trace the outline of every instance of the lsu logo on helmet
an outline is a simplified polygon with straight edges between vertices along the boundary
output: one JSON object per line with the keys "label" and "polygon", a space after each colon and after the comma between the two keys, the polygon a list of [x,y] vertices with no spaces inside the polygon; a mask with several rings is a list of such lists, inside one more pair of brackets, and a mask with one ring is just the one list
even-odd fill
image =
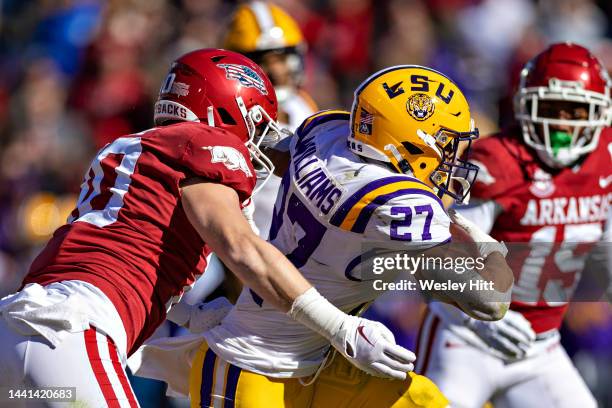
{"label": "lsu logo on helmet", "polygon": [[469,197],[469,191],[479,168],[458,156],[465,149],[466,154],[472,140],[478,137],[478,130],[474,128],[467,100],[456,84],[442,73],[426,67],[411,65],[401,65],[387,68],[370,76],[355,90],[351,119],[351,134],[348,138],[348,145],[354,153],[392,166],[397,172],[412,175],[437,191],[438,195],[448,194],[459,202],[465,202]]}
{"label": "lsu logo on helmet", "polygon": [[408,98],[406,105],[407,110],[410,115],[415,119],[419,121],[423,121],[427,119],[432,116],[435,110],[435,106],[431,98],[427,94],[421,93],[416,93]]}

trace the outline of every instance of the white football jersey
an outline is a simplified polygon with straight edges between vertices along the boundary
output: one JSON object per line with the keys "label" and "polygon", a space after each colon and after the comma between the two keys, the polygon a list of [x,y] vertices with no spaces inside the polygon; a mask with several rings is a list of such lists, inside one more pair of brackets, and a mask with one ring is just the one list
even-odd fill
{"label": "white football jersey", "polygon": [[[302,92],[298,92],[288,89],[276,89],[279,107],[279,111],[285,112],[288,123],[281,122],[281,126],[287,128],[294,132],[302,122],[316,112],[313,109],[314,102],[311,101],[309,96]],[[259,230],[259,234],[262,238],[267,239],[272,217],[272,212],[281,183],[281,179],[273,174],[262,188],[261,188],[253,195],[253,199],[255,206],[254,221]],[[258,179],[258,185],[262,182]]]}
{"label": "white football jersey", "polygon": [[[367,252],[373,248],[387,251],[422,250],[450,240],[449,219],[440,200],[428,186],[414,178],[396,173],[382,166],[364,162],[347,147],[347,136],[350,131],[349,113],[340,111],[326,111],[313,116],[303,123],[292,140],[290,150],[291,158],[290,167],[284,176],[276,204],[269,239],[331,303],[348,313],[375,299],[381,293],[373,288],[374,279],[393,280],[394,276],[372,274]],[[301,377],[313,374],[324,358],[330,346],[327,340],[266,303],[246,286],[233,309],[219,325],[205,334],[209,346],[223,359],[244,369],[273,377]]]}

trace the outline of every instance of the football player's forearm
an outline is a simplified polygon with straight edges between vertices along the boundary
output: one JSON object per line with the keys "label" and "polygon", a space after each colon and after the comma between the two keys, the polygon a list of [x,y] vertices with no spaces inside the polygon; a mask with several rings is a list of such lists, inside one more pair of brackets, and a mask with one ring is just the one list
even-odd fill
{"label": "football player's forearm", "polygon": [[243,283],[254,291],[266,301],[283,312],[288,311],[296,298],[308,290],[311,286],[301,274],[277,249],[252,233],[246,233],[241,236],[234,236],[227,240],[221,253],[217,252],[221,258]]}
{"label": "football player's forearm", "polygon": [[203,240],[238,278],[266,301],[282,311],[288,311],[296,298],[310,288],[309,284],[294,266],[273,246],[255,235],[240,209],[238,197],[235,191],[229,187],[213,183],[185,183],[182,188],[182,205],[188,218]]}
{"label": "football player's forearm", "polygon": [[496,321],[502,319],[509,308],[510,301],[509,298],[510,293],[507,294],[508,301],[492,301],[486,298],[490,296],[483,296],[476,293],[464,293],[463,296],[455,296],[452,291],[437,291],[430,294],[433,299],[456,307],[471,317],[479,320],[492,321]]}
{"label": "football player's forearm", "polygon": [[468,290],[457,291],[456,295],[452,295],[453,299],[462,310],[474,318],[482,320],[500,320],[509,308],[513,279],[513,275],[505,259],[507,249],[504,244],[499,242],[481,230],[477,224],[471,221],[455,210],[451,209],[448,213],[451,220],[454,232],[457,236],[461,237],[456,244],[450,246],[454,251],[461,252],[468,251],[467,258],[484,260],[481,265],[478,261],[478,266],[460,274],[454,273],[456,279],[462,280],[468,284]]}

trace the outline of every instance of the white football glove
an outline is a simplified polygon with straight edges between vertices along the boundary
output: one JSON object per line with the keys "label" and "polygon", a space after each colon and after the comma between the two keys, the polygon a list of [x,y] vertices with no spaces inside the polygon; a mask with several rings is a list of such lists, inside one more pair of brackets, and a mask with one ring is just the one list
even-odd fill
{"label": "white football glove", "polygon": [[502,320],[490,322],[477,320],[472,318],[466,320],[465,325],[469,328],[492,349],[502,354],[503,357],[514,359],[521,359],[525,357],[528,351],[535,341],[536,335],[531,326],[530,322],[520,313],[509,309]]}
{"label": "white football glove", "polygon": [[362,370],[373,376],[404,380],[408,372],[413,371],[416,357],[414,353],[396,344],[394,336],[390,330],[381,323],[358,317],[347,315],[340,330],[331,340],[332,346],[342,354],[351,363]]}
{"label": "white football glove", "polygon": [[195,305],[191,308],[189,323],[187,327],[191,333],[200,333],[208,330],[220,324],[223,319],[229,312],[232,309],[233,305],[226,297],[220,297],[206,303],[203,302]]}
{"label": "white football glove", "polygon": [[459,213],[454,208],[448,209],[448,214],[451,221],[464,229],[475,242],[481,255],[485,258],[491,253],[495,251],[500,252],[505,257],[508,251],[504,243],[503,242],[499,242],[483,231],[474,223]]}
{"label": "white football glove", "polygon": [[226,297],[220,297],[208,302],[201,302],[194,305],[190,305],[184,302],[174,305],[167,315],[167,319],[179,325],[187,328],[192,333],[200,333],[208,330],[220,324],[222,320],[229,312],[233,306]]}
{"label": "white football glove", "polygon": [[400,380],[404,380],[408,372],[413,370],[416,357],[412,352],[396,344],[393,334],[386,327],[380,323],[357,317],[348,315],[339,310],[326,299],[318,293],[315,288],[311,288],[295,299],[288,314],[297,321],[328,339],[333,347],[337,350],[354,365],[366,372],[375,376]]}

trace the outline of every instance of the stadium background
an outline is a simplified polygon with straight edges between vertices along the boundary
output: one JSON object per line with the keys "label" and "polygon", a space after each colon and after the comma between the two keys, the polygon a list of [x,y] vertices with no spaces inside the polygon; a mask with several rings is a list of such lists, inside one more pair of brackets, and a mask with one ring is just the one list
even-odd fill
{"label": "stadium background", "polygon": [[[16,290],[30,263],[56,227],[62,224],[74,203],[83,174],[94,152],[115,137],[152,127],[152,109],[161,79],[173,58],[191,49],[217,46],[237,2],[217,0],[39,0],[0,0],[0,259],[0,297]],[[522,64],[549,43],[568,39],[588,47],[612,70],[612,2],[601,0],[307,0],[275,0],[299,22],[307,42],[305,88],[322,108],[350,108],[353,88],[377,68],[404,63],[428,65],[446,73],[466,91],[482,135],[493,131],[509,119],[508,96]],[[563,330],[563,343],[602,406],[612,407],[612,315],[609,303],[577,303],[572,305]],[[417,314],[405,311],[419,309],[418,299],[388,296],[377,302],[370,313],[393,327],[403,345],[413,348],[418,322]],[[185,402],[164,400],[162,385],[139,380],[134,384],[143,406],[184,406]],[[176,328],[164,327],[166,333]]]}

